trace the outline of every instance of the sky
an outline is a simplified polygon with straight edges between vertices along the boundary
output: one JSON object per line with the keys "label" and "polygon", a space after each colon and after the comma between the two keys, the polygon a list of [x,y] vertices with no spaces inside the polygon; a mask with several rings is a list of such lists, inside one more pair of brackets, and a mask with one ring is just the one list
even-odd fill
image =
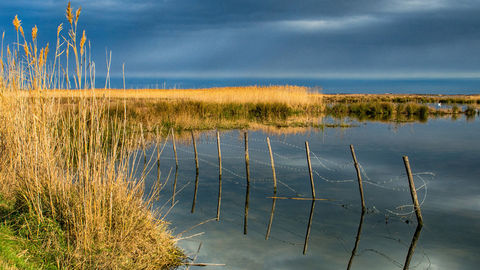
{"label": "sky", "polygon": [[[480,78],[480,0],[298,0],[144,0],[78,0],[72,2],[73,9],[82,6],[82,12],[79,22],[79,30],[85,29],[96,65],[97,74],[105,74],[105,52],[112,50],[112,74],[120,74],[124,62],[127,75],[135,77],[201,77],[349,78]],[[65,11],[67,1],[51,0],[1,0],[0,5],[0,32],[5,31],[6,43],[12,43],[17,37],[11,21],[17,13],[27,34],[34,25],[38,26],[40,44],[55,44],[56,28],[62,21],[66,26]]]}

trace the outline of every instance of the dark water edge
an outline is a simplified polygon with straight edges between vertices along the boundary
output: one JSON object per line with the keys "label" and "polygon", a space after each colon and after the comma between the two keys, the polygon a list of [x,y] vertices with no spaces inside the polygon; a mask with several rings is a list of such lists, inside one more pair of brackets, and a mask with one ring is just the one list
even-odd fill
{"label": "dark water edge", "polygon": [[[171,144],[167,143],[161,158],[161,183],[170,175],[157,206],[171,223],[174,234],[180,237],[194,237],[178,241],[179,245],[193,257],[201,244],[196,262],[219,263],[226,265],[214,269],[347,269],[349,264],[351,269],[401,269],[409,256],[411,269],[477,269],[480,259],[476,254],[480,246],[480,185],[477,180],[480,173],[480,144],[478,140],[480,129],[478,120],[468,122],[463,118],[456,121],[437,119],[424,123],[397,125],[368,122],[355,128],[315,130],[302,134],[270,135],[256,131],[250,131],[250,161],[251,185],[247,187],[245,176],[243,133],[238,130],[221,132],[223,167],[220,221],[215,221],[219,181],[218,176],[216,140],[213,132],[196,134],[200,166],[197,186],[192,146],[190,142],[178,142],[179,168],[177,174],[175,206],[170,209],[175,177],[175,165]],[[273,205],[273,185],[268,153],[265,137],[271,137],[279,183],[277,196],[296,197],[310,197],[310,187],[305,157],[304,142],[309,140],[317,195],[332,201],[317,201],[313,207],[311,201],[276,200],[270,232],[266,241]],[[422,206],[425,225],[418,231],[411,207],[401,207],[412,203],[402,160],[403,155],[409,156]],[[362,218],[355,172],[348,144],[354,144],[359,162],[364,170],[364,188],[368,212]],[[147,178],[147,189],[157,178],[156,164],[152,164],[152,170]],[[245,204],[248,196],[248,203],[247,234],[245,234]],[[307,251],[303,255],[306,231],[310,231]],[[408,254],[412,246],[416,246],[413,254]],[[195,197],[195,207],[192,214],[193,199]],[[147,153],[156,155],[151,148]],[[192,229],[193,225],[205,223]]]}
{"label": "dark water edge", "polygon": [[[164,88],[168,89],[181,88],[204,88],[234,86],[245,86],[256,85],[260,86],[279,85],[294,85],[310,87],[327,94],[352,93],[367,93],[371,94],[388,93],[423,94],[480,94],[480,78],[438,79],[351,79],[347,78],[343,79],[309,79],[287,78],[283,79],[275,78],[129,78],[127,73],[125,85],[130,89],[147,88]],[[120,77],[112,77],[110,81],[111,88],[123,88],[123,79]],[[96,87],[101,88],[105,86],[105,78],[98,77],[96,81]]]}

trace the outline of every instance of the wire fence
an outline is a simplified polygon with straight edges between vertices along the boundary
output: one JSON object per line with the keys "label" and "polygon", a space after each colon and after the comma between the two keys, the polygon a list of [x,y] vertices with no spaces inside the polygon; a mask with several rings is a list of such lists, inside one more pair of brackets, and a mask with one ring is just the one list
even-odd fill
{"label": "wire fence", "polygon": [[[387,179],[375,170],[371,170],[361,162],[357,162],[364,187],[369,187],[366,198],[367,204],[367,213],[385,215],[386,219],[390,217],[409,218],[415,214],[415,205],[406,201],[410,190],[405,172],[392,175],[391,170]],[[286,194],[307,199],[305,195],[306,182],[294,181],[308,176],[309,170],[305,161],[306,150],[304,146],[289,141],[274,139],[270,139],[278,184],[282,187],[281,192]],[[353,190],[358,188],[358,182],[355,176],[355,162],[346,155],[339,157],[327,152],[319,152],[317,148],[309,151],[311,158],[312,172],[315,183],[328,190],[340,190],[344,189]],[[250,186],[245,169],[245,146],[240,133],[226,132],[219,135],[222,154],[222,179],[240,186]],[[253,188],[265,189],[272,186],[273,179],[269,154],[265,138],[256,137],[249,137],[250,182]],[[181,163],[180,167],[189,166],[194,167],[195,155],[193,147],[187,142],[175,145],[179,155],[165,154],[164,150],[172,146],[171,142],[158,142],[147,145],[150,157],[144,166],[152,165],[157,162],[174,161]],[[220,170],[216,137],[201,135],[196,143],[197,149],[197,158],[201,169],[210,173]],[[431,172],[417,172],[412,174],[417,185],[415,189],[420,196],[419,207],[423,206],[427,199],[429,182],[435,178],[435,174]],[[370,200],[368,195],[375,191],[402,194],[403,201],[391,203],[392,207],[382,207],[378,209],[373,200],[375,196]],[[305,254],[309,236],[305,236],[305,243],[297,242],[302,236],[292,228],[281,229],[291,235],[291,239],[277,236],[270,236],[273,240],[293,246],[299,246],[304,245]],[[397,260],[392,258],[387,254],[373,248],[364,248],[354,257],[370,252],[385,258],[398,268],[403,265]],[[185,187],[193,183],[192,178],[183,176],[182,180],[185,184],[173,192],[177,194],[183,191]],[[224,216],[223,221],[239,227],[241,222],[234,216]],[[347,251],[346,242],[342,234],[329,232]],[[345,201],[350,201],[353,205],[357,198],[334,198],[338,205],[345,206]],[[204,217],[211,216],[210,210],[197,206],[197,210]],[[250,218],[251,226],[261,226],[261,220],[254,218]],[[240,213],[242,205],[237,204],[233,209]],[[176,203],[174,195],[164,206],[171,201],[172,207]],[[428,256],[423,252],[423,260],[429,262]],[[362,220],[359,225],[358,240],[363,220],[363,211]],[[215,183],[211,182],[208,187],[213,188]],[[247,216],[248,210],[248,201],[245,210]],[[193,236],[186,236],[189,242]],[[310,214],[312,218],[314,202]],[[418,240],[414,236],[412,244]],[[311,227],[311,219],[307,227]],[[244,226],[246,227],[246,215]]]}
{"label": "wire fence", "polygon": [[[276,171],[279,176],[277,180],[278,184],[296,196],[304,196],[298,189],[299,184],[282,177],[282,175],[308,175],[308,168],[305,161],[305,147],[285,140],[269,139],[272,145]],[[316,183],[322,182],[331,187],[338,185],[342,188],[353,185],[357,186],[357,180],[354,174],[354,162],[346,157],[342,158],[334,158],[310,149],[313,176]],[[243,152],[245,146],[241,139],[241,134],[233,132],[220,133],[223,162],[233,162],[238,165],[234,167],[222,166],[222,171],[224,179],[240,185],[246,185],[245,168],[237,164],[242,164],[246,161]],[[251,166],[251,182],[255,184],[272,183],[271,164],[268,156],[269,152],[266,143],[266,138],[252,137],[248,139],[253,146],[249,148],[249,158]],[[386,179],[381,176],[370,176],[366,167],[359,161],[358,163],[364,187],[370,186],[388,191],[406,194],[410,192],[405,171]],[[218,156],[216,150],[217,142],[213,135],[209,138],[205,135],[197,141],[198,157],[201,167],[210,166],[212,171],[219,169]],[[392,207],[378,209],[376,205],[370,201],[367,194],[366,200],[368,209],[372,212],[381,213],[388,216],[407,217],[412,216],[415,212],[415,207],[413,203],[405,201],[399,202]],[[419,195],[419,206],[423,206],[427,199],[429,182],[435,178],[435,174],[431,172],[417,172],[412,174],[416,183],[416,191]],[[177,161],[185,162],[194,161],[194,152],[191,146],[185,143],[176,145],[177,150],[183,154],[176,157]],[[151,155],[155,155],[156,148],[161,149],[159,156],[161,160],[174,160],[173,156],[168,156],[163,155],[167,141],[161,142],[157,140],[152,151]],[[352,198],[336,198],[336,200],[341,201]],[[165,140],[172,140],[168,136]]]}

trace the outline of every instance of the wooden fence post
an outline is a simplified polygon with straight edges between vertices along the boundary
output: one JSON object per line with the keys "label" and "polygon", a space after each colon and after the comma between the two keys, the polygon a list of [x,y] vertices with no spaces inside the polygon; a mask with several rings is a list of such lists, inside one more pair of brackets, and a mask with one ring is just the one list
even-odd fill
{"label": "wooden fence post", "polygon": [[308,244],[310,235],[311,227],[313,219],[314,210],[315,202],[317,201],[313,200],[312,199],[311,209],[309,217],[309,219],[306,234],[305,239],[303,251],[303,255],[305,255],[307,251],[308,247]]}
{"label": "wooden fence post", "polygon": [[219,169],[219,187],[218,196],[217,209],[217,213],[216,220],[219,221],[220,213],[221,202],[222,190],[222,162],[221,155],[220,136],[218,131],[218,129],[216,133],[217,137],[217,149],[218,153]]}
{"label": "wooden fence post", "polygon": [[245,154],[246,172],[246,178],[248,185],[250,182],[249,163],[249,158],[248,141],[248,132],[247,130],[244,134],[245,150]]}
{"label": "wooden fence post", "polygon": [[414,206],[415,211],[418,223],[421,227],[423,224],[423,218],[421,212],[420,206],[419,204],[415,186],[409,162],[408,156],[403,156],[403,159],[405,166],[408,178],[410,190],[410,192]]}
{"label": "wooden fence post", "polygon": [[198,156],[196,144],[195,138],[193,130],[192,129],[191,133],[193,144],[195,158],[195,162],[196,172],[198,175],[199,167],[198,160]]}
{"label": "wooden fence post", "polygon": [[361,199],[362,213],[365,212],[366,209],[364,197],[363,186],[362,181],[361,174],[355,153],[355,151],[353,145],[350,145],[350,148],[354,164],[356,170],[359,188],[360,195]]}
{"label": "wooden fence post", "polygon": [[276,193],[277,189],[277,182],[275,168],[273,155],[272,151],[269,137],[266,138],[266,139],[269,151],[271,164],[273,177],[274,185],[274,193]]}
{"label": "wooden fence post", "polygon": [[306,153],[307,159],[307,163],[309,171],[310,180],[311,186],[312,197],[314,200],[316,196],[315,191],[314,182],[313,177],[311,164],[310,157],[310,151],[308,141],[305,141]]}
{"label": "wooden fence post", "polygon": [[178,168],[178,161],[176,147],[175,139],[174,130],[175,129],[171,128],[172,140],[174,154],[175,160],[176,168]]}

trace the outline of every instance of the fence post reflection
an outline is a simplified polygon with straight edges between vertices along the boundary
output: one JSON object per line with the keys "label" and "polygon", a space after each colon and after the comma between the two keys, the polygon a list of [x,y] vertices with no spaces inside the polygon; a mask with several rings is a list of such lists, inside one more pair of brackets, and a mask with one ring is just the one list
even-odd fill
{"label": "fence post reflection", "polygon": [[355,257],[359,242],[363,224],[364,219],[365,211],[362,210],[360,221],[358,227],[355,243],[351,256],[348,263],[347,270],[350,270],[353,260],[354,256]]}
{"label": "fence post reflection", "polygon": [[307,229],[305,239],[303,251],[304,256],[306,253],[308,248],[308,244],[310,235],[311,227],[313,219],[313,218],[315,203],[317,201],[313,200],[312,201],[310,213]]}

